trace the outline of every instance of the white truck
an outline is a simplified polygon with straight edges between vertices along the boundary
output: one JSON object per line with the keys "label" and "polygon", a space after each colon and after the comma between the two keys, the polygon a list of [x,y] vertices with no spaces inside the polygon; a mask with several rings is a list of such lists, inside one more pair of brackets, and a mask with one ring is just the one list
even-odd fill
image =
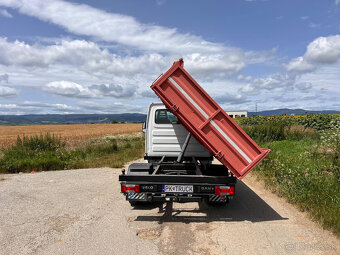
{"label": "white truck", "polygon": [[[143,127],[145,134],[145,159],[149,163],[139,163],[131,164],[127,171],[123,170],[119,177],[122,192],[133,206],[137,202],[172,201],[182,202],[199,201],[206,201],[213,204],[226,204],[235,193],[236,179],[241,179],[269,154],[270,150],[260,148],[204,90],[190,75],[183,67],[184,63],[182,58],[174,63],[172,67],[152,83],[151,88],[164,104],[150,104],[147,119]],[[214,157],[223,164],[212,164]]]}
{"label": "white truck", "polygon": [[140,203],[162,201],[191,202],[195,201],[200,202],[207,202],[208,204],[225,205],[234,194],[235,190],[236,179],[223,164],[212,164],[213,158],[212,154],[194,138],[190,134],[178,121],[175,115],[168,110],[163,103],[155,103],[150,105],[146,121],[143,125],[143,131],[145,134],[145,160],[149,163],[134,163],[130,165],[127,171],[123,170],[122,175],[120,175],[121,189],[129,202],[133,206]]}

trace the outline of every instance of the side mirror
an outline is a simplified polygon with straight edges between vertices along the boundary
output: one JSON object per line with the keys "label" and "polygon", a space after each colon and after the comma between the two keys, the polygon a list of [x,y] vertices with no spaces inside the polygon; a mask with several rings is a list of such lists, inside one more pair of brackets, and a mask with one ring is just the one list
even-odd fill
{"label": "side mirror", "polygon": [[146,122],[143,122],[142,128],[142,132],[145,133],[146,131]]}

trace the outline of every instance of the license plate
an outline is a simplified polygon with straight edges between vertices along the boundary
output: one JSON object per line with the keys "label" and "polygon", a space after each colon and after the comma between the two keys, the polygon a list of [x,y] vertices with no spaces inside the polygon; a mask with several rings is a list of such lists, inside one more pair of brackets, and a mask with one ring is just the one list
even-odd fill
{"label": "license plate", "polygon": [[162,188],[163,193],[193,193],[193,186],[191,185],[163,185]]}

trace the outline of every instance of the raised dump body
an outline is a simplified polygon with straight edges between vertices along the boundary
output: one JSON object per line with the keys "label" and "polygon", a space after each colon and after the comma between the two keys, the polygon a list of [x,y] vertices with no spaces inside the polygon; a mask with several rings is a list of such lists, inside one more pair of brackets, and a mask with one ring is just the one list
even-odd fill
{"label": "raised dump body", "polygon": [[152,90],[156,93],[166,106],[178,119],[195,138],[206,148],[240,180],[259,163],[271,151],[268,149],[263,149],[258,146],[236,123],[203,89],[189,74],[183,67],[183,60],[175,61],[173,66],[164,74],[157,79],[151,86]]}

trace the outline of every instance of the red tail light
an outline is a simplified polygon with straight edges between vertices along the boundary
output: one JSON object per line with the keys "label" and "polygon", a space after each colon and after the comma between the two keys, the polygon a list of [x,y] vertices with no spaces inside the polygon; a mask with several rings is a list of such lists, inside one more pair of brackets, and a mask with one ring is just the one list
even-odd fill
{"label": "red tail light", "polygon": [[233,186],[215,186],[215,195],[234,195],[235,191],[235,187]]}
{"label": "red tail light", "polygon": [[136,185],[134,184],[122,184],[121,187],[121,192],[124,193],[139,193],[140,191],[140,187],[137,183]]}

